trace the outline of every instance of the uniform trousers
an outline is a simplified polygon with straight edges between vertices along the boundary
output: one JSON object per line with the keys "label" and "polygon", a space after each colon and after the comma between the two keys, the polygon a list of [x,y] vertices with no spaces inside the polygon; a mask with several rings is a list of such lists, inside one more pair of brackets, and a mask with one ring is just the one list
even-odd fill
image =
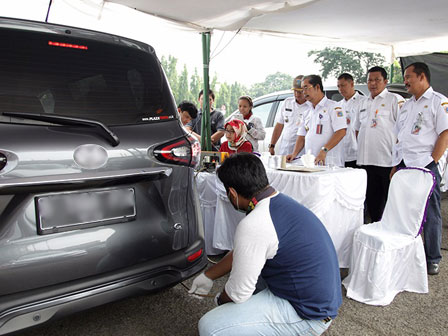
{"label": "uniform trousers", "polygon": [[353,161],[345,161],[345,167],[355,168],[359,168],[359,167],[356,162],[358,161],[355,160]]}
{"label": "uniform trousers", "polygon": [[376,222],[380,221],[384,210],[387,199],[389,186],[390,182],[390,172],[392,167],[384,167],[369,165],[364,165],[359,167],[366,170],[367,174],[367,180],[366,201],[367,209],[371,219],[371,222]]}
{"label": "uniform trousers", "polygon": [[[441,203],[440,186],[441,177],[436,163],[433,161],[425,167],[433,172],[436,178],[436,185],[428,202],[426,213],[426,221],[423,225],[423,236],[426,259],[427,263],[439,263],[442,257],[441,254],[442,230]],[[397,167],[400,168],[405,167],[403,160]]]}

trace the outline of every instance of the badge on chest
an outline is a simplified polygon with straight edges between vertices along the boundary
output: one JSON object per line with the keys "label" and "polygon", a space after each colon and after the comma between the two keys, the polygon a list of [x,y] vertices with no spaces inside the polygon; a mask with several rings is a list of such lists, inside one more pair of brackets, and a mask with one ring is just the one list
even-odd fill
{"label": "badge on chest", "polygon": [[422,127],[423,121],[423,113],[421,112],[419,112],[411,130],[411,134],[416,135],[418,135]]}
{"label": "badge on chest", "polygon": [[319,120],[317,125],[316,126],[316,134],[322,134],[323,127],[322,122],[323,115],[321,114],[319,114]]}

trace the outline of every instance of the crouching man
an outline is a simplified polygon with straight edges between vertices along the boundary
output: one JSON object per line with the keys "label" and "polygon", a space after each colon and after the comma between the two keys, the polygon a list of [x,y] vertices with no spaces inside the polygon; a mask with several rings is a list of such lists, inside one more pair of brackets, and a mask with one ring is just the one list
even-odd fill
{"label": "crouching man", "polygon": [[[225,186],[229,200],[236,210],[245,211],[247,216],[238,224],[234,239],[234,249],[216,264],[194,279],[190,293],[208,294],[213,285],[213,281],[229,273],[230,275],[223,291],[216,298],[218,307],[204,315],[199,322],[199,335],[320,335],[328,328],[335,317],[342,302],[340,274],[337,257],[332,241],[320,220],[309,210],[289,197],[276,191],[269,185],[265,169],[259,158],[250,153],[238,153],[227,158],[217,172],[219,178]],[[256,284],[258,290],[262,281],[266,287],[255,295]]]}

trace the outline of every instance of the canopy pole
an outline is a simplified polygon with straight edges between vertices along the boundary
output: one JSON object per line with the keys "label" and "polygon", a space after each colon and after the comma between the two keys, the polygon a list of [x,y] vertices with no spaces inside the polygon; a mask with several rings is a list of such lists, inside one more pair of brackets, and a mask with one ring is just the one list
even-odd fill
{"label": "canopy pole", "polygon": [[210,48],[211,32],[203,32],[202,35],[203,62],[203,106],[202,110],[201,131],[201,146],[202,150],[208,151],[212,150],[211,138],[210,117],[209,90],[209,74],[210,52]]}

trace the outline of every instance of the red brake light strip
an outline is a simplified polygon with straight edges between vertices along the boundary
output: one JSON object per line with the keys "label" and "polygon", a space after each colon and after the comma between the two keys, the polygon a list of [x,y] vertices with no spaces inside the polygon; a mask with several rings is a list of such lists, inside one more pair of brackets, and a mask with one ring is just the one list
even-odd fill
{"label": "red brake light strip", "polygon": [[66,43],[60,42],[48,41],[48,45],[53,46],[69,48],[85,50],[89,49],[88,48],[88,47],[84,45],[79,45]]}

